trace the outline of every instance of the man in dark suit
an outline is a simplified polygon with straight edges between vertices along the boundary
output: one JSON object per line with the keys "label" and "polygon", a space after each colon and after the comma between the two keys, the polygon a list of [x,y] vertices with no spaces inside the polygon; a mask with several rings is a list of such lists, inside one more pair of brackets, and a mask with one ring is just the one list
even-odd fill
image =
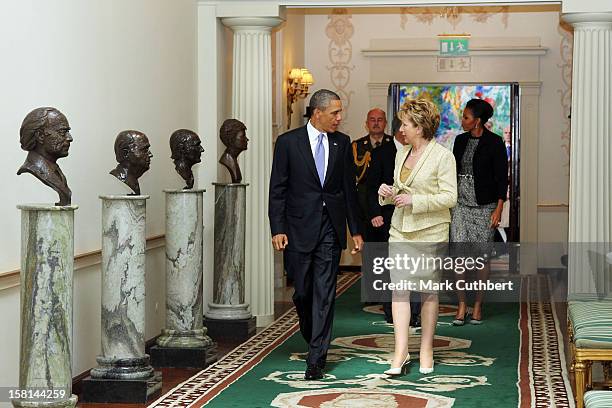
{"label": "man in dark suit", "polygon": [[336,281],[342,248],[346,248],[346,227],[347,221],[353,240],[353,253],[360,251],[364,243],[359,232],[355,182],[351,164],[349,137],[337,131],[341,118],[342,104],[339,96],[330,90],[318,90],[310,99],[311,117],[307,125],[290,131],[278,137],[275,147],[269,190],[269,216],[274,250],[284,251],[284,263],[289,277],[293,279],[295,292],[293,298],[299,318],[301,332],[309,347],[305,379],[313,380],[322,378],[331,336],[335,297]]}
{"label": "man in dark suit", "polygon": [[374,152],[386,144],[392,144],[393,137],[385,133],[387,122],[385,112],[379,108],[372,108],[367,114],[365,125],[368,131],[368,134],[352,142],[351,146],[354,164],[355,178],[357,185],[357,195],[360,212],[360,217],[363,223],[362,231],[366,241],[377,241],[377,233],[370,223],[368,216],[368,172]]}
{"label": "man in dark suit", "polygon": [[[393,143],[383,143],[379,148],[374,149],[371,157],[369,173],[367,180],[368,204],[368,213],[367,220],[370,224],[370,229],[367,237],[369,242],[388,242],[391,220],[395,207],[394,205],[390,205],[380,206],[378,199],[378,190],[381,184],[393,185],[395,161],[396,152],[404,146],[404,137],[400,132],[401,121],[395,116],[392,122]],[[418,302],[411,302],[411,326],[416,327],[420,326],[419,320],[420,308],[420,303]],[[390,298],[389,301],[383,301],[382,305],[385,316],[385,320],[389,323],[393,323]]]}

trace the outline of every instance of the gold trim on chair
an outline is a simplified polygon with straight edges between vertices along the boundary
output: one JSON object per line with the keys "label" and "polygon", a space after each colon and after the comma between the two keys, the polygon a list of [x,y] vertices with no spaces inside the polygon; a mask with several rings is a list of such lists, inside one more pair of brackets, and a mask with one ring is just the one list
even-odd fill
{"label": "gold trim on chair", "polygon": [[595,361],[602,362],[603,366],[609,368],[604,370],[606,382],[609,381],[608,375],[610,374],[610,362],[612,362],[612,349],[582,348],[576,348],[572,323],[568,316],[568,325],[567,327],[571,360],[570,371],[574,373],[574,387],[576,404],[576,408],[584,408],[584,395],[587,390],[593,389],[592,376],[592,363]]}

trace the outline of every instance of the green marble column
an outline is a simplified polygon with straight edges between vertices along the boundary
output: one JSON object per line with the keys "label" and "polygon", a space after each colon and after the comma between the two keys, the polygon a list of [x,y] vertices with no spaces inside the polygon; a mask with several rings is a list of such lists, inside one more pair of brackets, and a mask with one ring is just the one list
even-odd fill
{"label": "green marble column", "polygon": [[209,304],[209,310],[204,316],[209,319],[227,320],[250,319],[252,315],[249,309],[249,305],[245,300],[245,242],[246,220],[246,188],[249,184],[237,183],[213,183],[215,187],[214,253],[214,291],[213,302]]}
{"label": "green marble column", "polygon": [[12,400],[13,407],[76,407],[77,397],[71,393],[72,379],[71,367],[72,341],[73,265],[74,259],[74,212],[78,206],[30,205],[18,205],[22,212],[21,279],[21,326],[19,386],[20,390],[45,391],[56,390],[56,398],[48,398],[16,399]]}
{"label": "green marble column", "polygon": [[202,261],[203,243],[203,225],[202,221],[204,189],[170,190],[164,190],[166,197],[166,327],[157,339],[157,345],[164,347],[191,348],[212,346],[213,342],[203,325],[203,301],[202,297],[203,283],[203,265]]}

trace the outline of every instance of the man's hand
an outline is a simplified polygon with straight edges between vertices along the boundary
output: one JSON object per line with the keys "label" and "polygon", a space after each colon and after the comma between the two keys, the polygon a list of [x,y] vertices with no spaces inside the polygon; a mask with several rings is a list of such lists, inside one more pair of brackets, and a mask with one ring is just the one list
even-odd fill
{"label": "man's hand", "polygon": [[381,184],[381,185],[379,188],[378,193],[381,197],[386,198],[393,196],[394,194],[393,188],[390,186],[385,184]]}
{"label": "man's hand", "polygon": [[272,237],[272,243],[275,250],[279,251],[283,251],[285,247],[286,247],[288,243],[288,239],[286,234],[277,234]]}
{"label": "man's hand", "polygon": [[363,247],[363,241],[362,236],[358,234],[352,237],[354,245],[354,248],[351,250],[351,254],[354,255],[361,251]]}
{"label": "man's hand", "polygon": [[382,216],[377,216],[373,218],[372,217],[371,222],[372,226],[377,228],[383,226],[384,224],[384,220]]}

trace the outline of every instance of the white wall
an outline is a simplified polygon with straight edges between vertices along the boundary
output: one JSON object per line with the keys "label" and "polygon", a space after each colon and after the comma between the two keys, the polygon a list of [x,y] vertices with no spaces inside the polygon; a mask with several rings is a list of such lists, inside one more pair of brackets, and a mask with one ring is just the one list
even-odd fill
{"label": "white wall", "polygon": [[[197,129],[196,105],[197,92],[196,69],[196,23],[195,2],[191,0],[89,0],[21,0],[4,3],[0,19],[0,50],[3,58],[0,67],[0,86],[3,101],[0,128],[4,158],[0,162],[2,190],[0,229],[0,273],[19,268],[20,217],[15,205],[26,202],[55,202],[58,195],[29,174],[17,176],[16,172],[27,155],[19,147],[19,129],[24,116],[32,109],[41,106],[58,107],[69,120],[74,141],[69,156],[59,162],[73,192],[73,203],[79,205],[75,218],[75,253],[79,254],[100,249],[100,193],[126,194],[129,190],[107,172],[115,166],[113,143],[117,132],[126,129],[136,129],[148,134],[153,155],[152,167],[141,179],[141,192],[152,195],[147,204],[147,237],[164,233],[164,202],[162,188],[180,188],[183,180],[175,173],[167,143],[171,132],[178,128]],[[99,310],[100,274],[98,266],[75,271],[75,330],[73,371],[75,375],[95,365],[95,356],[99,350]],[[16,386],[18,377],[19,309],[18,287],[0,291],[1,325],[5,333],[0,339],[0,386]],[[147,253],[147,320],[146,339],[155,336],[164,325],[164,269],[163,248]],[[203,162],[217,161],[204,153]],[[160,310],[154,313],[155,302]]]}
{"label": "white wall", "polygon": [[[376,9],[345,9],[347,14],[340,18],[342,24],[334,30],[332,9],[306,10],[305,65],[312,71],[316,81],[315,89],[326,88],[336,90],[340,88],[350,97],[343,128],[353,139],[365,135],[364,123],[366,114],[370,108],[368,94],[369,60],[362,55],[361,51],[370,47],[370,39],[386,39],[433,38],[442,33],[470,33],[472,38],[491,37],[540,37],[542,46],[548,48],[546,55],[542,56],[540,65],[541,91],[538,173],[531,176],[539,178],[538,203],[549,204],[568,203],[568,170],[569,156],[563,145],[567,143],[564,132],[568,124],[563,103],[569,104],[569,98],[564,103],[559,95],[570,86],[563,81],[563,67],[572,63],[561,56],[564,37],[559,25],[559,7],[551,6],[511,7],[505,14],[500,7],[489,9],[491,15],[482,23],[475,21],[474,17],[483,16],[469,13],[461,14],[460,20],[455,23],[434,13],[437,9],[411,8],[402,10],[398,8]],[[540,209],[538,227],[540,242],[567,241],[567,208],[559,207]],[[335,59],[345,67],[343,80],[333,79],[331,69]],[[542,259],[539,266],[559,266],[558,256]],[[346,54],[345,58],[330,57],[331,52],[340,49]],[[404,81],[410,82],[410,66],[406,66]]]}

